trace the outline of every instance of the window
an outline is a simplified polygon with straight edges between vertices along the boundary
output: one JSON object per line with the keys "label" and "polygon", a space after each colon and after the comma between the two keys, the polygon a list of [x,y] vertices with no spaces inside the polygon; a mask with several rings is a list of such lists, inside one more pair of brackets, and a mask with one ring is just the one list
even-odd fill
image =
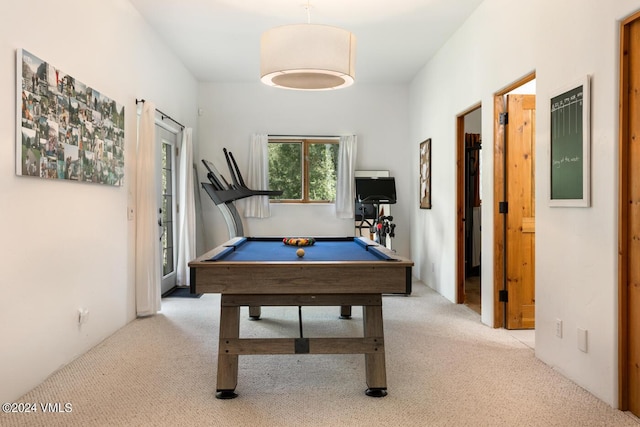
{"label": "window", "polygon": [[161,169],[162,201],[161,209],[162,219],[161,239],[163,268],[163,277],[174,271],[174,228],[173,213],[175,200],[173,196],[174,178],[174,167],[173,145],[169,142],[162,140],[161,159],[162,165]]}
{"label": "window", "polygon": [[289,139],[285,140],[269,139],[269,186],[271,190],[283,190],[282,196],[271,196],[270,199],[275,202],[298,202],[307,203],[334,202],[336,193],[337,163],[339,144],[338,140],[314,139]]}
{"label": "window", "polygon": [[156,174],[159,209],[159,217],[161,253],[162,273],[161,290],[163,295],[176,285],[177,238],[179,230],[175,222],[177,207],[176,208],[177,198],[175,181],[178,166],[176,159],[177,133],[156,123],[156,142],[159,146],[157,162],[159,166]]}

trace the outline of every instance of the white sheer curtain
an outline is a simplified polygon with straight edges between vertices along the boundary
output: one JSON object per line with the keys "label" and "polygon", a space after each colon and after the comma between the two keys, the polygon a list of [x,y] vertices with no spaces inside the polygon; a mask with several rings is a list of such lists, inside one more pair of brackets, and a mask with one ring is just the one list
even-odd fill
{"label": "white sheer curtain", "polygon": [[[251,139],[251,143],[249,153],[249,166],[246,183],[249,188],[256,190],[269,190],[268,143],[268,134],[254,134]],[[248,217],[265,218],[270,217],[270,205],[268,196],[253,196],[245,199],[245,209],[244,216]]]}
{"label": "white sheer curtain", "polygon": [[155,314],[160,308],[161,301],[160,288],[161,276],[159,230],[158,223],[158,203],[156,183],[156,173],[157,149],[155,139],[155,105],[150,102],[144,102],[139,127],[136,170],[136,198],[137,202],[136,227],[136,308],[138,316],[146,316]]}
{"label": "white sheer curtain", "polygon": [[188,265],[189,261],[195,258],[196,252],[195,246],[196,240],[196,223],[193,164],[192,132],[192,128],[185,128],[182,137],[178,182],[179,200],[178,229],[178,237],[177,282],[178,286],[190,286],[190,277]]}
{"label": "white sheer curtain", "polygon": [[357,150],[357,139],[356,135],[346,135],[340,137],[338,160],[338,168],[336,190],[336,200],[335,204],[336,214],[337,218],[354,218],[355,194],[355,166]]}

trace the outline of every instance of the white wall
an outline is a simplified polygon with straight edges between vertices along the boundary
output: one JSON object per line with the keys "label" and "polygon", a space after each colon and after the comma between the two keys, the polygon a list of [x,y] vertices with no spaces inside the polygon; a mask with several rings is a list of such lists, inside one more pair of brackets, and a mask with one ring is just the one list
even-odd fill
{"label": "white wall", "polygon": [[[195,80],[149,29],[143,19],[127,0],[58,0],[24,0],[5,4],[0,19],[0,97],[3,101],[0,117],[0,192],[3,199],[0,220],[2,274],[0,280],[0,333],[2,340],[0,355],[0,401],[13,401],[38,384],[53,372],[98,343],[135,317],[134,266],[135,221],[127,221],[127,206],[135,200],[136,98],[145,98],[187,126],[195,127],[197,86]],[[16,48],[25,49],[125,106],[125,182],[123,187],[114,187],[15,176],[16,106]],[[77,319],[79,307],[89,309],[88,322],[79,327]]]}
{"label": "white wall", "polygon": [[464,133],[475,133],[482,134],[482,122],[481,124],[482,116],[482,108],[478,108],[464,115]]}
{"label": "white wall", "polygon": [[[453,302],[455,298],[455,117],[480,101],[483,107],[482,121],[483,137],[483,191],[482,218],[493,218],[493,128],[493,94],[532,71],[536,71],[537,112],[536,139],[536,356],[611,405],[617,405],[617,125],[619,40],[619,20],[640,8],[639,0],[622,0],[614,2],[571,0],[562,1],[542,0],[531,2],[504,0],[486,0],[415,78],[410,87],[411,142],[416,143],[430,136],[433,142],[433,210],[412,210],[411,220],[413,235],[411,250],[416,267],[413,273]],[[555,90],[585,75],[592,74],[592,208],[550,208],[547,204],[549,183],[549,99]],[[483,270],[482,320],[491,326],[493,309],[492,286],[494,273],[492,265],[493,227],[484,227],[482,233]],[[589,348],[586,354],[577,349],[577,327],[588,329]],[[555,318],[564,321],[564,338],[555,338]]]}
{"label": "white wall", "polygon": [[[418,168],[418,161],[412,162],[412,152],[418,152],[418,143],[412,144],[408,136],[408,94],[406,85],[392,85],[386,86],[357,84],[341,91],[313,92],[299,92],[268,87],[258,81],[248,84],[225,84],[201,83],[199,90],[199,106],[202,110],[199,132],[201,136],[199,157],[212,161],[223,175],[230,180],[222,149],[226,148],[234,154],[244,177],[247,173],[248,151],[251,133],[262,133],[284,135],[332,135],[355,134],[358,138],[356,169],[373,170],[388,170],[396,179],[398,203],[391,208],[397,232],[393,247],[402,255],[409,256],[410,229],[409,213],[418,203],[418,191],[411,191],[411,183]],[[272,204],[272,217],[265,219],[243,218],[246,235],[354,235],[354,221],[335,219],[333,205]],[[227,240],[228,236],[221,214],[205,193],[201,192],[207,247],[211,248]],[[201,181],[207,179],[201,170]]]}

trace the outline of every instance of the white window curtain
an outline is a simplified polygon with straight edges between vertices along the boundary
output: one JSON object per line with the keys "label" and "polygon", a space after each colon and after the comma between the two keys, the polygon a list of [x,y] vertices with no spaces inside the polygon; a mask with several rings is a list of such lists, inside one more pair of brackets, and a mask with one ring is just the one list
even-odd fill
{"label": "white window curtain", "polygon": [[336,199],[335,206],[337,218],[354,218],[355,194],[355,166],[357,150],[357,139],[356,135],[346,135],[340,137],[338,159],[338,167],[336,189]]}
{"label": "white window curtain", "polygon": [[193,154],[192,141],[192,128],[187,128],[183,130],[182,138],[178,180],[179,202],[178,225],[178,235],[177,286],[190,286],[190,278],[188,262],[196,257],[196,217],[195,208]]}
{"label": "white window curtain", "polygon": [[161,276],[159,230],[158,223],[158,203],[156,181],[156,174],[157,148],[155,140],[155,105],[150,102],[144,102],[142,109],[142,114],[140,119],[137,151],[136,172],[136,204],[137,208],[136,221],[136,306],[137,316],[148,316],[157,313],[160,309],[161,301],[160,288]]}
{"label": "white window curtain", "polygon": [[[269,190],[269,184],[268,145],[268,134],[254,134],[251,138],[251,143],[249,153],[249,166],[246,183],[249,188],[256,190]],[[245,200],[245,206],[244,217],[266,218],[270,216],[270,209],[269,196],[251,196]]]}

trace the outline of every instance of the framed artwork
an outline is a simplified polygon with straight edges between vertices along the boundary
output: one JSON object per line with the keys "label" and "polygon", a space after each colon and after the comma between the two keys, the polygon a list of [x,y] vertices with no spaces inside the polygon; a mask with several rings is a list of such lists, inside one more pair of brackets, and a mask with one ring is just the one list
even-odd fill
{"label": "framed artwork", "polygon": [[585,77],[566,88],[558,91],[550,100],[551,127],[550,144],[550,190],[549,205],[553,207],[590,207],[590,76]]}
{"label": "framed artwork", "polygon": [[121,187],[124,177],[124,106],[27,51],[18,48],[16,65],[17,89],[16,175],[104,184]]}
{"label": "framed artwork", "polygon": [[420,209],[431,209],[432,205],[431,204],[431,140],[430,138],[420,143],[420,186],[419,184],[420,192]]}

